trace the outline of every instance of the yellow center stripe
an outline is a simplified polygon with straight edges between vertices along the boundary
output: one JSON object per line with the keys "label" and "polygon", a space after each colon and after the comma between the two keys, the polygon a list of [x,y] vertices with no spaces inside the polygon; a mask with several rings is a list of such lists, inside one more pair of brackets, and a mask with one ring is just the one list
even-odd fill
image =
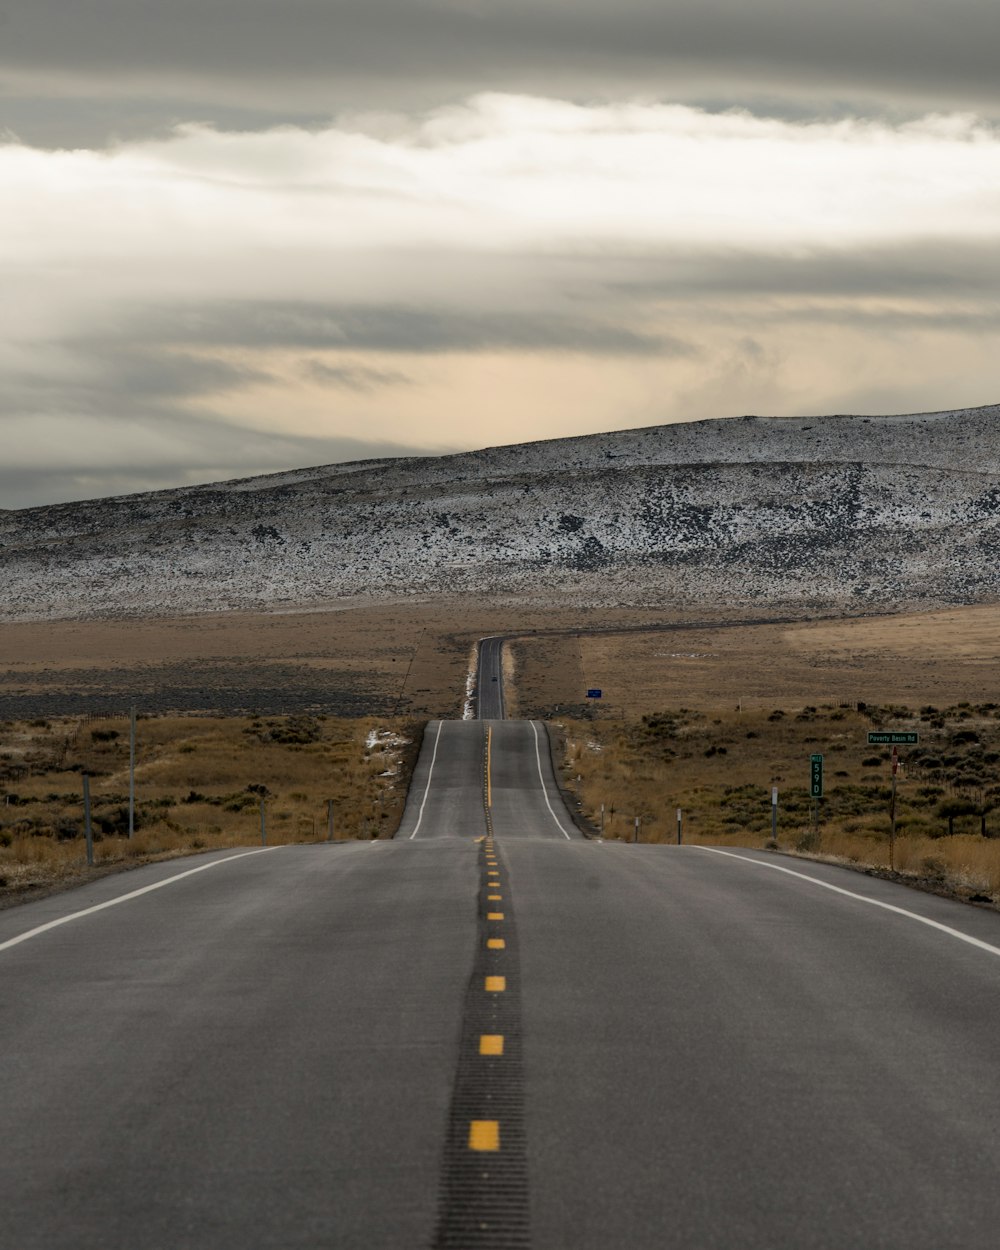
{"label": "yellow center stripe", "polygon": [[504,918],[504,913],[500,912],[489,912],[487,916],[488,921],[502,921]]}
{"label": "yellow center stripe", "polygon": [[470,1150],[495,1152],[500,1150],[499,1121],[472,1121],[470,1124],[468,1145]]}
{"label": "yellow center stripe", "polygon": [[487,942],[488,948],[496,950],[505,949],[505,940],[500,938],[490,938]]}
{"label": "yellow center stripe", "polygon": [[480,1035],[479,1055],[490,1056],[502,1056],[504,1048],[504,1035]]}
{"label": "yellow center stripe", "polygon": [[485,979],[485,990],[488,992],[504,992],[506,989],[506,978],[503,976],[487,976]]}
{"label": "yellow center stripe", "polygon": [[491,786],[491,753],[492,729],[490,726],[487,733],[486,756],[486,787],[487,807],[492,807]]}

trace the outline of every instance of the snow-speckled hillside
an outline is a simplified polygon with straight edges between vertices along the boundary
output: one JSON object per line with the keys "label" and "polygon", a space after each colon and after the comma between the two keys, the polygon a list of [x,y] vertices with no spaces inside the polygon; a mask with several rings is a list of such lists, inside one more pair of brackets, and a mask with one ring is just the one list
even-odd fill
{"label": "snow-speckled hillside", "polygon": [[0,513],[1,619],[167,614],[319,604],[345,597],[483,593],[545,603],[791,607],[852,611],[991,600],[1000,596],[1000,406],[897,417],[743,418],[658,427],[507,447],[444,457],[373,461],[306,469],[240,481]]}

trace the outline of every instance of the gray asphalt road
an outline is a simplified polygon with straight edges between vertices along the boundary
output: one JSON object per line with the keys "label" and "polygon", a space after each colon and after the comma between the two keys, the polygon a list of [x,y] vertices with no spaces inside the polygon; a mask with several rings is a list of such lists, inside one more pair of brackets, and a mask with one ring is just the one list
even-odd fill
{"label": "gray asphalt road", "polygon": [[395,842],[433,838],[478,837],[486,833],[485,800],[485,757],[486,727],[480,721],[431,721],[426,728],[421,752],[411,783],[404,813]]}
{"label": "gray asphalt road", "polygon": [[435,1228],[441,1152],[459,1047],[459,1023],[476,944],[474,845],[430,841],[283,848],[226,862],[3,949],[2,943],[40,925],[187,871],[206,857],[142,869],[0,915],[0,1085],[2,1241],[13,1250],[98,1247],[409,1247],[429,1245]]}
{"label": "gray asphalt road", "polygon": [[491,637],[482,639],[479,645],[478,679],[477,690],[477,717],[482,720],[502,720],[506,715],[503,692],[502,651],[504,641],[503,637]]}
{"label": "gray asphalt road", "polygon": [[492,826],[498,838],[566,839],[581,838],[563,804],[553,775],[548,738],[543,724],[530,721],[486,722],[490,733],[490,791]]}
{"label": "gray asphalt road", "polygon": [[[503,843],[518,920],[525,1047],[525,1100],[533,1240],[539,1247],[870,1247],[927,1248],[996,1246],[1000,1201],[995,1180],[1000,1162],[1000,917],[841,870],[749,853],[742,859],[689,848],[514,840]],[[864,899],[885,903],[992,944],[988,951]],[[803,876],[782,874],[753,860],[790,868]],[[820,880],[863,898],[823,889]]]}
{"label": "gray asphalt road", "polygon": [[763,853],[606,844],[579,837],[559,802],[540,726],[493,720],[431,723],[396,842],[289,848],[158,865],[0,914],[0,1103],[4,1133],[0,1178],[5,1243],[15,1247],[537,1247],[679,1247],[685,1250],[870,1247],[909,1250],[994,1246],[1000,1226],[1000,916],[845,871]]}

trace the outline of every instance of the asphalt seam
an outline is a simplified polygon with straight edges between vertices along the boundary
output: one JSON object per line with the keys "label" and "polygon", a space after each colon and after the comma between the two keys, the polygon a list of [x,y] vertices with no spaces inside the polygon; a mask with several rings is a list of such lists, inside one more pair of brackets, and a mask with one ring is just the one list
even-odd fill
{"label": "asphalt seam", "polygon": [[438,1223],[433,1244],[434,1250],[518,1250],[531,1244],[524,1106],[521,1005],[517,933],[506,868],[495,847],[490,807],[487,801],[489,758],[484,741],[484,804],[487,832],[479,842],[478,855],[480,861],[476,950],[464,1005],[460,1045],[441,1174]]}

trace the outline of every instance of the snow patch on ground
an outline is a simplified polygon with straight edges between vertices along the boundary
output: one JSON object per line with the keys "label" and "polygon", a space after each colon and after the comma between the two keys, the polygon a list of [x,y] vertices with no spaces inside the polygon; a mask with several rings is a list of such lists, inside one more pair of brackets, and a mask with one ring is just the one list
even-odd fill
{"label": "snow patch on ground", "polygon": [[410,744],[410,740],[403,736],[390,730],[378,730],[372,729],[367,735],[365,744],[369,753],[393,751]]}
{"label": "snow patch on ground", "polygon": [[741,418],[654,427],[444,456],[324,466],[232,482],[0,513],[1,621],[100,616],[159,616],[235,609],[281,611],[416,595],[503,597],[512,602],[581,606],[786,607],[805,611],[867,611],[995,600],[1000,594],[1000,407],[894,417]]}

